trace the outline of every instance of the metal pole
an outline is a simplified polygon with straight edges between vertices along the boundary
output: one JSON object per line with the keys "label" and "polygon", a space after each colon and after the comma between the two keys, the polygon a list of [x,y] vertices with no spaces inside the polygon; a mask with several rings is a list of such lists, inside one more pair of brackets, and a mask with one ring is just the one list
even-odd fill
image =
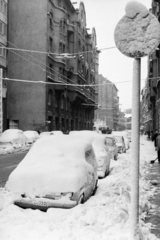
{"label": "metal pole", "polygon": [[141,63],[141,59],[139,58],[135,58],[133,64],[133,72],[132,93],[132,145],[131,152],[132,168],[131,175],[132,173],[131,192],[131,227],[132,235],[133,239],[139,239],[139,187],[139,168],[140,138],[139,130],[140,128],[140,81]]}

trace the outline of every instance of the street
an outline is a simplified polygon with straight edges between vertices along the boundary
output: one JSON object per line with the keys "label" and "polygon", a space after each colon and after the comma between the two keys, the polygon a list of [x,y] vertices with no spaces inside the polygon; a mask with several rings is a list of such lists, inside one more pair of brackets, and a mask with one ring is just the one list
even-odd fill
{"label": "street", "polygon": [[18,152],[14,153],[5,155],[1,155],[0,158],[0,187],[4,187],[5,183],[8,178],[9,174],[15,169],[18,164],[24,157],[27,153],[28,152]]}
{"label": "street", "polygon": [[[131,174],[130,170],[131,162],[131,148],[125,153],[119,154],[117,161],[111,161],[110,172],[108,176],[103,179],[99,179],[98,184],[98,188],[94,196],[90,197],[87,202],[70,209],[54,208],[50,208],[46,213],[38,210],[34,211],[31,209],[22,209],[13,204],[13,200],[14,196],[8,191],[3,188],[0,189],[0,223],[1,227],[0,232],[1,238],[6,240],[19,239],[20,239],[23,234],[25,240],[32,239],[51,239],[55,236],[56,240],[62,239],[69,240],[80,240],[85,238],[94,240],[101,239],[115,239],[130,239],[130,230],[129,226],[130,214],[130,182]],[[157,185],[151,183],[154,178],[155,171],[154,167],[159,175],[158,162],[154,166],[150,165],[150,160],[156,158],[156,153],[153,142],[149,141],[145,136],[141,136],[141,152],[140,171],[141,175],[140,180],[140,211],[139,215],[140,221],[140,229],[144,239],[157,240],[159,236],[159,222],[158,211],[159,207],[153,198],[149,201],[150,197],[155,193]],[[1,158],[0,163],[4,173],[3,177],[7,176],[7,171],[10,172],[14,169],[16,164],[24,157],[25,153],[18,153],[20,154],[9,155]],[[153,177],[146,176],[153,171]],[[156,212],[157,214],[156,218],[152,219]],[[155,231],[150,232],[154,227]],[[41,187],[41,183],[37,186]]]}

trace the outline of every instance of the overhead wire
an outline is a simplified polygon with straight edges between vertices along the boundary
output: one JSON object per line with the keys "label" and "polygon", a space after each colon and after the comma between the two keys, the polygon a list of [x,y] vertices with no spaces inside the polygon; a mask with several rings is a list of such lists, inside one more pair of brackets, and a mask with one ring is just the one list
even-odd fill
{"label": "overhead wire", "polygon": [[[62,80],[62,84],[60,85],[68,86],[66,85],[72,86],[89,87],[103,86],[107,84],[113,85],[121,83],[127,83],[132,82],[131,80],[127,81],[113,82],[108,82],[106,81],[105,83],[99,84],[101,83],[97,84],[77,84],[73,83],[73,84],[68,83],[64,83],[64,78],[72,82],[73,82],[72,80],[66,77],[55,70],[50,68],[50,67],[46,65],[38,59],[34,57],[30,54],[29,54],[26,52],[25,52],[26,54],[42,64],[43,65],[49,69],[55,72],[60,76],[64,77],[59,79]],[[38,67],[44,71],[48,73],[52,76],[57,77],[57,76],[49,71],[46,70],[30,60],[22,56],[17,53],[16,53],[10,49],[8,50],[10,51],[16,55],[17,55],[27,61],[31,62]],[[44,81],[44,83],[49,84],[51,84],[56,85],[60,83],[56,80],[58,82],[54,83],[48,83]],[[11,44],[11,45],[16,47],[15,49],[18,47],[9,41],[6,41]],[[24,82],[28,82],[30,80],[23,80]],[[23,79],[15,79],[16,81],[20,80],[19,81]],[[39,82],[38,80],[38,84],[40,82],[42,83],[41,79]],[[14,81],[14,79],[9,79],[12,80]],[[109,48],[105,48],[103,49],[107,49]],[[142,79],[140,80],[144,80],[146,79]],[[115,47],[110,47],[113,48]],[[107,78],[106,80],[108,80]],[[32,83],[32,80],[31,81]],[[34,83],[34,80],[33,81]]]}

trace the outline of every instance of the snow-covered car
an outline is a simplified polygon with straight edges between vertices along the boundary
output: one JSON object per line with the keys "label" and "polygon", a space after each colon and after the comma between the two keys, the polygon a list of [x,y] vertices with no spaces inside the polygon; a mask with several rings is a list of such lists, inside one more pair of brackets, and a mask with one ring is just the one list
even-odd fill
{"label": "snow-covered car", "polygon": [[125,147],[127,151],[130,147],[130,141],[128,137],[127,136],[122,136],[124,137]]}
{"label": "snow-covered car", "polygon": [[82,130],[80,131],[72,131],[70,134],[73,136],[78,136],[80,140],[81,139],[84,138],[84,140],[87,140],[91,142],[96,156],[97,166],[98,164],[97,173],[99,178],[103,178],[108,175],[110,168],[111,154],[107,145],[106,144],[106,139],[105,141],[106,135],[96,133],[95,131],[86,130]]}
{"label": "snow-covered car", "polygon": [[7,182],[5,188],[15,195],[15,204],[21,207],[26,208],[40,209],[45,211],[49,208],[71,208],[81,203],[85,202],[89,197],[95,193],[97,186],[98,179],[97,172],[97,165],[92,145],[87,141],[81,140],[78,138],[67,135],[55,136],[53,136],[42,138],[35,142],[33,146],[22,161],[19,164],[15,170],[11,173]]}
{"label": "snow-covered car", "polygon": [[118,156],[118,146],[116,145],[116,141],[114,136],[112,135],[106,135],[106,145],[108,146],[109,150],[111,153],[112,159],[117,160]]}
{"label": "snow-covered car", "polygon": [[12,146],[17,148],[25,146],[27,143],[27,139],[22,130],[16,129],[9,129],[5,130],[1,135],[0,138],[0,146],[3,146],[1,147],[12,145]]}
{"label": "snow-covered car", "polygon": [[53,130],[55,131],[51,131],[51,135],[63,135],[63,132],[59,130]]}
{"label": "snow-covered car", "polygon": [[39,136],[39,138],[40,138],[53,135],[53,134],[50,133],[52,132],[41,132]]}
{"label": "snow-covered car", "polygon": [[126,151],[124,139],[124,137],[119,135],[114,136],[115,138],[116,144],[118,148],[118,153],[125,153]]}
{"label": "snow-covered car", "polygon": [[99,134],[96,134],[99,136],[95,136],[95,137],[92,142],[92,144],[95,154],[98,167],[97,170],[98,178],[103,178],[109,174],[110,168],[111,154],[108,147],[105,143],[105,137]]}
{"label": "snow-covered car", "polygon": [[29,131],[24,131],[24,135],[27,137],[27,143],[30,144],[34,143],[39,137],[39,133],[37,131],[27,130]]}

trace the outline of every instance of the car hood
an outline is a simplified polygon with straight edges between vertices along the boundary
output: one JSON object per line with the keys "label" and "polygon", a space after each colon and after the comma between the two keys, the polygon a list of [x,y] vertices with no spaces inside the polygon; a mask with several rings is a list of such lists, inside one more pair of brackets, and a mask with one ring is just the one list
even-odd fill
{"label": "car hood", "polygon": [[41,169],[37,169],[35,172],[35,169],[30,169],[30,172],[26,171],[18,172],[19,173],[13,171],[9,177],[9,179],[7,182],[5,188],[19,195],[24,194],[29,197],[33,198],[37,196],[44,196],[48,193],[56,192],[60,193],[67,192],[75,192],[79,190],[88,183],[88,173],[90,172],[94,172],[93,167],[88,164],[87,163],[88,166],[79,165],[69,168],[66,169],[62,168],[58,170],[55,171],[51,169],[50,170],[46,169],[46,171]]}

